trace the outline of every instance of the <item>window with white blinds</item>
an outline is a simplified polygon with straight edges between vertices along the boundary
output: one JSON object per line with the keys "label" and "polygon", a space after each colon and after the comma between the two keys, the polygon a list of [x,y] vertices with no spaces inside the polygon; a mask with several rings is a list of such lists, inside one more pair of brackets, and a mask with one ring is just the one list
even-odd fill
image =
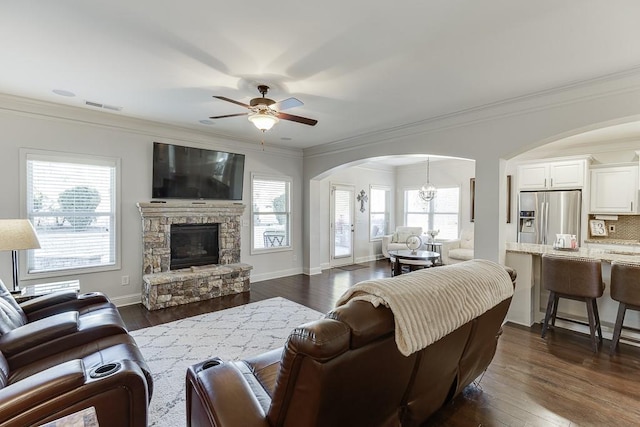
{"label": "window with white blinds", "polygon": [[411,189],[405,190],[405,224],[408,226],[421,226],[424,232],[431,230],[440,230],[435,238],[443,240],[457,239],[459,231],[459,219],[460,191],[459,187],[451,187],[447,188],[438,188],[436,197],[427,204],[419,198],[419,190],[415,190]]}
{"label": "window with white blinds", "polygon": [[34,274],[86,268],[106,267],[116,265],[116,215],[118,160],[89,157],[85,158],[73,156],[68,158],[58,155],[26,153],[26,203],[27,215],[35,227],[42,249],[28,251],[27,260],[27,274]]}
{"label": "window with white blinds", "polygon": [[291,180],[287,177],[270,177],[252,174],[252,252],[257,253],[291,248],[290,224],[291,220]]}
{"label": "window with white blinds", "polygon": [[390,189],[387,187],[372,186],[370,188],[370,241],[381,240],[384,235],[388,234],[388,228],[390,209]]}

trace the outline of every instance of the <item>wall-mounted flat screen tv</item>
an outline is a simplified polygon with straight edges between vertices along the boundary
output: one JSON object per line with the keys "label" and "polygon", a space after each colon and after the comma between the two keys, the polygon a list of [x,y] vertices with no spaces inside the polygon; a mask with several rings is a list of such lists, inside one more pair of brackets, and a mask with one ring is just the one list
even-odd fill
{"label": "wall-mounted flat screen tv", "polygon": [[182,199],[242,200],[245,155],[239,154],[154,142],[153,153],[153,184],[152,197],[159,199],[169,198]]}

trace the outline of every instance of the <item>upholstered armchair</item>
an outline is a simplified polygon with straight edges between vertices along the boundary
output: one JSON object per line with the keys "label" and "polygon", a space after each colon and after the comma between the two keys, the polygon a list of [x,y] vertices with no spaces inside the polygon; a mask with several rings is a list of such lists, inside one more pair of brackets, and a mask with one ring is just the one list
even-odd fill
{"label": "upholstered armchair", "polygon": [[386,235],[382,237],[382,252],[385,258],[390,258],[389,253],[390,250],[400,250],[407,249],[406,242],[407,238],[412,235],[416,235],[422,237],[422,227],[415,227],[399,226],[394,233],[390,235]]}
{"label": "upholstered armchair", "polygon": [[14,367],[48,357],[65,349],[90,343],[108,336],[127,333],[126,328],[116,308],[105,298],[88,296],[84,301],[86,305],[82,306],[82,298],[64,291],[35,299],[19,305],[0,280],[0,351]]}
{"label": "upholstered armchair", "polygon": [[[94,358],[74,359],[59,363],[49,367],[35,363],[19,369],[12,369],[6,359],[0,354],[0,425],[11,427],[40,425],[89,407],[95,408],[100,426],[146,427],[147,423],[149,388],[144,371],[135,361],[128,359],[129,354],[119,348],[114,348],[114,355],[122,356],[100,363],[98,357],[105,354],[96,353]],[[98,364],[90,365],[91,361]]]}
{"label": "upholstered armchair", "polygon": [[470,260],[474,258],[474,233],[473,229],[466,229],[461,231],[461,234],[459,239],[444,241],[442,248],[442,258],[443,264],[448,265]]}

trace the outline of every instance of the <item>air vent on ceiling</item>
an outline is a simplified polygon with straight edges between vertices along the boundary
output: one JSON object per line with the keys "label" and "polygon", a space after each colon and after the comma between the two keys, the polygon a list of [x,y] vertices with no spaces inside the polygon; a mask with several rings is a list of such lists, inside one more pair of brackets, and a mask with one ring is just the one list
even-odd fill
{"label": "air vent on ceiling", "polygon": [[122,107],[108,105],[90,101],[85,101],[86,106],[91,106],[93,107],[106,109],[114,111],[121,111]]}

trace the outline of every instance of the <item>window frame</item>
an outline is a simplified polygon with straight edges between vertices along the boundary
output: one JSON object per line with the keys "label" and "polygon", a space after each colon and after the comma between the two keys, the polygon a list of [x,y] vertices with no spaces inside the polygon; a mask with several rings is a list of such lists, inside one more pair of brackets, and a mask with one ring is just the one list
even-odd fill
{"label": "window frame", "polygon": [[114,231],[111,235],[114,251],[114,263],[106,265],[79,267],[36,272],[32,273],[28,272],[28,251],[20,251],[20,278],[24,280],[32,280],[44,278],[51,278],[83,274],[88,274],[109,271],[121,270],[121,184],[121,158],[101,156],[87,154],[20,148],[20,212],[22,218],[29,218],[27,194],[28,172],[27,161],[34,160],[67,163],[74,163],[96,165],[107,165],[115,167],[114,180],[114,208],[113,213],[114,219]]}
{"label": "window frame", "polygon": [[458,212],[441,212],[435,213],[433,208],[435,199],[429,202],[429,208],[423,210],[423,212],[409,211],[407,210],[408,202],[407,191],[419,191],[420,187],[405,187],[403,190],[403,215],[404,225],[408,224],[408,214],[424,214],[427,218],[427,229],[422,229],[425,234],[434,227],[434,223],[435,215],[450,215],[457,214],[458,220],[458,227],[457,234],[460,235],[461,225],[460,227],[461,219],[461,214],[460,210],[461,204],[461,194],[462,190],[461,186],[453,185],[445,186],[438,187],[438,190],[443,189],[458,189]]}
{"label": "window frame", "polygon": [[[369,223],[369,241],[374,242],[381,241],[384,235],[389,234],[389,230],[391,211],[391,187],[382,185],[371,184],[369,191],[370,196]],[[385,227],[383,231],[383,235],[376,237],[372,237],[372,214],[384,214],[385,220]],[[373,190],[381,190],[385,192],[385,212],[374,211],[373,208],[374,205],[373,200]]]}
{"label": "window frame", "polygon": [[[252,172],[250,186],[250,255],[256,255],[280,252],[293,251],[293,229],[292,225],[294,215],[292,210],[293,200],[293,180],[290,176],[284,175],[265,174],[256,172]],[[255,223],[254,206],[253,200],[254,196],[254,184],[255,180],[261,180],[285,182],[288,186],[288,193],[289,197],[288,204],[288,212],[273,212],[273,215],[282,214],[288,215],[288,245],[275,247],[259,248],[255,248],[255,234],[254,230],[256,225]]]}

